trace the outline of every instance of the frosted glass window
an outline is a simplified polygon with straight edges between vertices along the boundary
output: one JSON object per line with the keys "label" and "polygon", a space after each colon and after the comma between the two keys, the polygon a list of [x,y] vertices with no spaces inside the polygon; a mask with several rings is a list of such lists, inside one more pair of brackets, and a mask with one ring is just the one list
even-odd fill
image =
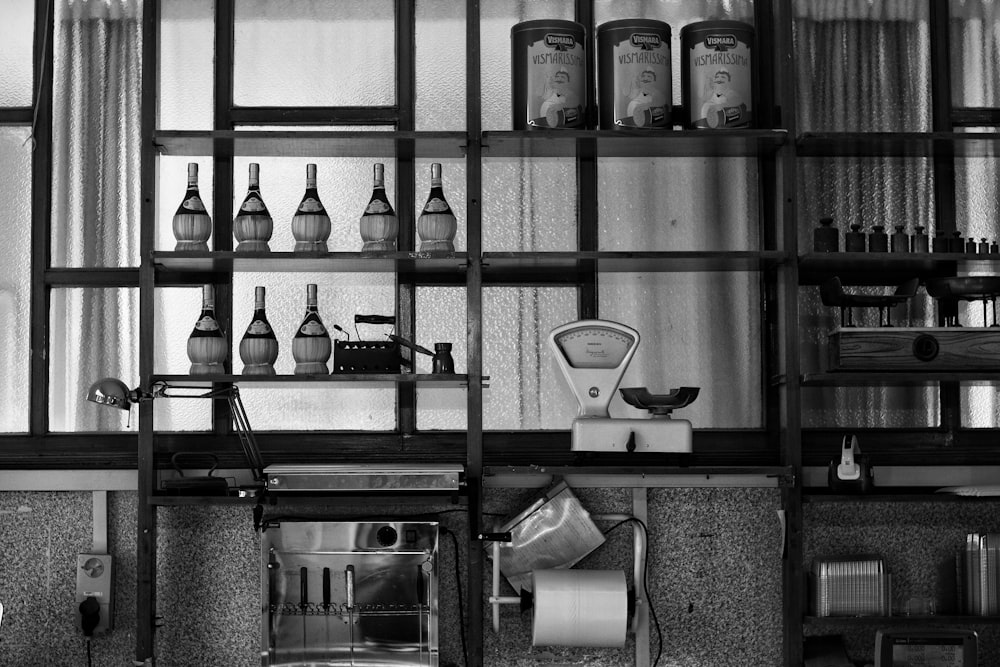
{"label": "frosted glass window", "polygon": [[832,217],[840,233],[840,248],[844,249],[844,235],[854,224],[861,225],[861,231],[870,232],[873,225],[884,225],[888,233],[893,233],[895,225],[903,225],[906,233],[912,235],[918,226],[924,228],[923,233],[933,236],[936,231],[934,223],[934,179],[931,161],[924,158],[809,158],[799,160],[799,242],[800,251],[809,252],[813,249],[813,232],[822,217]]}
{"label": "frosted glass window", "polygon": [[996,185],[1000,182],[1000,162],[995,158],[967,158],[955,160],[956,214],[956,228],[965,238],[984,239],[991,243],[1000,241],[1000,199]]}
{"label": "frosted glass window", "polygon": [[930,60],[928,3],[918,2],[895,3],[860,0],[833,3],[795,0],[793,30],[796,58],[797,118],[802,131],[930,131]]}
{"label": "frosted glass window", "polygon": [[49,359],[49,412],[50,430],[54,432],[111,431],[136,430],[138,420],[135,414],[106,408],[87,401],[86,397],[91,384],[100,378],[113,377],[120,379],[131,388],[137,385],[139,375],[138,362],[139,340],[138,313],[138,290],[115,288],[71,288],[52,290],[49,318],[50,326]]}
{"label": "frosted glass window", "polygon": [[0,210],[0,228],[7,230],[0,245],[0,320],[5,324],[0,331],[0,432],[26,432],[29,428],[29,386],[30,352],[29,345],[31,282],[31,183],[32,161],[28,127],[0,127],[0,200],[5,204]]}
{"label": "frosted glass window", "polygon": [[139,265],[140,160],[141,80],[141,1],[119,0],[113,3],[95,2],[56,3],[53,78],[52,261],[53,266],[112,267]]}
{"label": "frosted glass window", "polygon": [[466,31],[465,0],[423,0],[415,4],[416,16],[415,43],[416,101],[415,116],[416,129],[422,131],[464,130],[466,126],[466,67],[468,56],[465,39]]}
{"label": "frosted glass window", "polygon": [[33,49],[34,23],[34,0],[8,0],[0,5],[0,21],[4,26],[4,37],[0,42],[0,71],[3,75],[0,79],[0,107],[26,107],[32,105]]}
{"label": "frosted glass window", "polygon": [[759,243],[757,172],[756,159],[650,158],[603,159],[598,164],[599,244],[601,251],[757,250]]}
{"label": "frosted glass window", "polygon": [[[455,365],[455,373],[466,373],[467,343],[467,302],[464,288],[436,287],[419,287],[416,291],[416,329],[415,342],[434,352],[434,343],[447,342],[452,344],[452,355]],[[467,425],[467,394],[464,388],[417,387],[417,428],[421,430],[440,429],[465,429]],[[428,373],[432,371],[432,358],[423,354],[414,354],[415,372]]]}
{"label": "frosted glass window", "polygon": [[1000,20],[1000,6],[991,0],[965,0],[948,4],[951,17],[950,56],[953,105],[957,107],[1000,107],[1000,90],[997,65],[1000,54],[1000,36],[996,28]]}
{"label": "frosted glass window", "polygon": [[215,3],[210,0],[161,0],[160,5],[158,107],[158,128],[170,130],[209,130],[213,128],[214,100],[214,23]]}
{"label": "frosted glass window", "polygon": [[529,159],[504,159],[484,160],[482,174],[484,194],[482,210],[483,226],[483,249],[488,252],[507,251],[571,251],[577,248],[577,209],[576,165],[573,160],[551,158]]}
{"label": "frosted glass window", "polygon": [[[640,333],[641,341],[620,386],[646,386],[653,394],[661,394],[680,386],[696,386],[702,388],[696,401],[678,413],[678,417],[690,420],[695,428],[758,428],[763,425],[762,332],[760,310],[760,276],[754,273],[602,274],[599,289],[599,317],[629,325]],[[649,414],[630,407],[617,394],[611,404],[612,416],[643,417]]]}
{"label": "frosted glass window", "polygon": [[483,294],[483,374],[490,376],[489,387],[483,394],[484,403],[483,428],[494,430],[568,429],[578,410],[572,392],[566,387],[546,342],[549,332],[557,326],[577,319],[577,290],[572,288],[528,287],[485,287]]}
{"label": "frosted glass window", "polygon": [[[292,338],[305,313],[306,284],[317,283],[319,315],[334,339],[348,336],[353,339],[384,340],[385,335],[392,332],[389,327],[354,323],[355,314],[395,315],[395,277],[390,274],[360,273],[341,274],[319,273],[236,273],[233,278],[234,323],[232,327],[233,371],[242,374],[243,364],[237,348],[253,314],[255,286],[266,287],[267,315],[280,346],[275,369],[279,375],[293,375],[295,364],[292,354]],[[394,430],[395,424],[395,388],[361,388],[342,383],[320,388],[315,385],[258,387],[248,382],[241,386],[241,394],[254,430],[322,430],[329,429]],[[333,357],[327,365],[332,369]]]}
{"label": "frosted glass window", "polygon": [[347,0],[336,2],[317,0],[237,0],[235,10],[234,79],[234,101],[237,106],[370,106],[395,104],[395,38],[393,1],[389,0]]}

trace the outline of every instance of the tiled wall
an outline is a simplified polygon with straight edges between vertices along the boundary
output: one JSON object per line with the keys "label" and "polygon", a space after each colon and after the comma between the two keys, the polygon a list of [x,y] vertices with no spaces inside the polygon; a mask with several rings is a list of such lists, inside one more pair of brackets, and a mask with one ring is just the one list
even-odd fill
{"label": "tiled wall", "polygon": [[[673,489],[649,491],[650,554],[646,578],[663,634],[662,667],[769,667],[781,664],[781,566],[778,491],[760,489]],[[248,506],[159,508],[158,609],[162,624],[156,635],[158,667],[257,667],[260,642],[259,542]],[[90,493],[0,493],[0,599],[6,610],[0,630],[0,666],[86,666],[86,648],[75,619],[75,568],[77,554],[90,550],[92,538],[92,498]],[[114,632],[94,639],[91,647],[94,667],[132,665],[135,650],[136,494],[128,492],[109,493],[109,546],[114,559],[116,586]],[[608,667],[633,664],[634,642],[630,639],[624,649],[571,649],[532,647],[530,616],[504,606],[499,637],[491,629],[488,604],[484,604],[485,664],[511,666],[575,664]],[[441,665],[463,665],[453,543],[442,536],[439,554]],[[624,525],[578,567],[592,569],[622,569],[632,581],[632,532]],[[582,503],[593,514],[631,511],[631,491],[618,489],[575,489]],[[535,491],[519,489],[487,490],[485,512],[502,516],[519,509]],[[440,513],[440,522],[458,534],[463,592],[466,586],[465,513]],[[414,508],[379,508],[387,517],[414,513]],[[332,507],[296,513],[318,517],[343,511]],[[656,633],[651,631],[651,655],[657,655]],[[483,596],[490,594],[488,561]]]}

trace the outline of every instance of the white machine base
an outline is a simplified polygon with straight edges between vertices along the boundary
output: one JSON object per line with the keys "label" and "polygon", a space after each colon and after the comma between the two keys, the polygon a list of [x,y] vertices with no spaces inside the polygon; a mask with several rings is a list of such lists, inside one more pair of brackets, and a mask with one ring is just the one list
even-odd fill
{"label": "white machine base", "polygon": [[627,453],[630,436],[634,434],[634,453],[692,453],[692,427],[690,421],[679,419],[580,418],[576,418],[572,425],[572,451],[594,451]]}

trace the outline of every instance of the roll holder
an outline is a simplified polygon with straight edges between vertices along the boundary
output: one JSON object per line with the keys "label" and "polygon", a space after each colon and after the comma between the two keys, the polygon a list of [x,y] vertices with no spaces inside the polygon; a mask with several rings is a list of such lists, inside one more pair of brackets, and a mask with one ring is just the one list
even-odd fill
{"label": "roll holder", "polygon": [[[633,578],[635,608],[630,625],[630,631],[635,635],[641,622],[648,614],[648,601],[645,594],[645,563],[647,544],[647,537],[636,517],[625,514],[601,514],[590,516],[596,521],[630,521],[633,527],[634,541],[633,553],[634,557]],[[519,605],[522,612],[533,607],[533,594],[523,589],[518,596],[500,596],[500,546],[502,542],[508,543],[512,541],[511,532],[499,533],[482,533],[479,538],[484,541],[492,541],[492,593],[488,599],[492,610],[492,623],[494,632],[499,633],[500,628],[499,609],[502,604]]]}

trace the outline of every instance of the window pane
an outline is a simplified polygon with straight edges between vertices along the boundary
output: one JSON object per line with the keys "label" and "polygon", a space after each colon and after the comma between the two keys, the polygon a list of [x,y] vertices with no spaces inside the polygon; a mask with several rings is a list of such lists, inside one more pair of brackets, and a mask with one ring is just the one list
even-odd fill
{"label": "window pane", "polygon": [[335,2],[319,0],[238,0],[235,11],[234,86],[235,104],[241,106],[371,106],[395,104],[394,54],[395,50],[394,12],[392,0],[354,0]]}
{"label": "window pane", "polygon": [[140,181],[141,32],[140,1],[124,0],[114,3],[57,3],[54,50],[52,265],[58,266],[111,267],[139,265],[139,226],[140,194],[136,185]]}
{"label": "window pane", "polygon": [[547,158],[543,159],[490,159],[483,162],[483,247],[485,251],[571,251],[577,249],[577,205],[576,166],[573,160]]}
{"label": "window pane", "polygon": [[497,430],[534,429],[568,429],[577,412],[576,402],[570,390],[566,387],[549,350],[547,339],[549,332],[558,325],[577,319],[577,292],[575,288],[522,288],[486,287],[483,296],[483,374],[490,376],[489,389],[484,391],[483,428]]}
{"label": "window pane", "polygon": [[50,311],[49,388],[50,430],[54,432],[109,431],[137,430],[138,419],[133,411],[127,413],[88,402],[86,396],[92,383],[104,377],[118,378],[131,388],[135,388],[139,376],[138,361],[139,338],[138,325],[138,290],[114,288],[69,288],[52,290]]}
{"label": "window pane", "polygon": [[25,432],[29,430],[29,383],[30,353],[29,346],[31,282],[30,250],[31,231],[31,178],[32,166],[29,128],[21,127],[0,127],[0,198],[5,204],[0,211],[0,228],[8,230],[0,244],[0,320],[5,324],[0,331],[0,432]]}
{"label": "window pane", "polygon": [[207,0],[162,0],[160,10],[159,57],[158,125],[159,129],[182,130],[211,130],[213,125],[214,85],[214,2]]}
{"label": "window pane", "polygon": [[[602,318],[620,322],[636,329],[640,335],[640,343],[620,386],[647,387],[653,394],[662,394],[681,386],[696,386],[702,389],[696,401],[674,416],[691,421],[694,428],[757,428],[763,426],[760,300],[760,277],[753,273],[603,274],[600,281],[599,310]],[[611,404],[612,416],[645,417],[649,414],[628,406],[617,393]]]}
{"label": "window pane", "polygon": [[992,0],[964,0],[948,3],[951,16],[951,75],[953,104],[957,107],[995,107],[1000,105],[1000,93],[998,64],[1000,41],[1000,35],[996,28],[1000,19],[1000,6]]}
{"label": "window pane", "polygon": [[800,128],[805,131],[930,131],[930,60],[928,2],[868,2],[864,0],[831,3],[795,0],[793,31],[796,52],[797,110]]}
{"label": "window pane", "polygon": [[416,72],[416,129],[424,131],[465,130],[466,113],[466,64],[468,59],[465,40],[466,28],[465,2],[453,0],[422,0],[416,4],[415,64]]}
{"label": "window pane", "polygon": [[[452,355],[455,365],[455,373],[466,373],[467,343],[467,302],[464,288],[425,287],[416,289],[416,329],[415,342],[431,351],[438,342],[452,343]],[[467,425],[467,395],[465,389],[422,387],[417,389],[417,427],[422,430],[437,429],[465,429]],[[428,373],[432,371],[432,358],[423,354],[413,354],[415,372]]]}
{"label": "window pane", "polygon": [[[233,367],[236,373],[242,373],[243,364],[239,354],[239,343],[253,315],[255,286],[266,287],[267,316],[278,340],[279,352],[275,366],[276,374],[293,375],[295,364],[292,354],[292,340],[305,312],[306,284],[318,284],[318,308],[320,317],[334,340],[349,335],[351,339],[382,340],[391,330],[388,326],[354,324],[355,314],[393,315],[395,311],[394,276],[387,274],[236,273],[234,279]],[[257,388],[249,383],[241,386],[241,394],[254,430],[319,430],[332,429],[393,430],[395,426],[395,388],[356,388],[342,383],[326,389],[315,385],[300,387]],[[347,334],[342,334],[333,328],[339,325]],[[327,365],[332,370],[333,357]]]}
{"label": "window pane", "polygon": [[599,249],[612,251],[755,250],[759,244],[756,159],[717,159],[671,158],[667,159],[623,159],[601,160],[599,164]]}
{"label": "window pane", "polygon": [[4,73],[0,79],[0,107],[26,107],[32,105],[34,0],[6,0],[0,7],[0,19],[4,26],[4,36],[0,43],[0,71]]}

